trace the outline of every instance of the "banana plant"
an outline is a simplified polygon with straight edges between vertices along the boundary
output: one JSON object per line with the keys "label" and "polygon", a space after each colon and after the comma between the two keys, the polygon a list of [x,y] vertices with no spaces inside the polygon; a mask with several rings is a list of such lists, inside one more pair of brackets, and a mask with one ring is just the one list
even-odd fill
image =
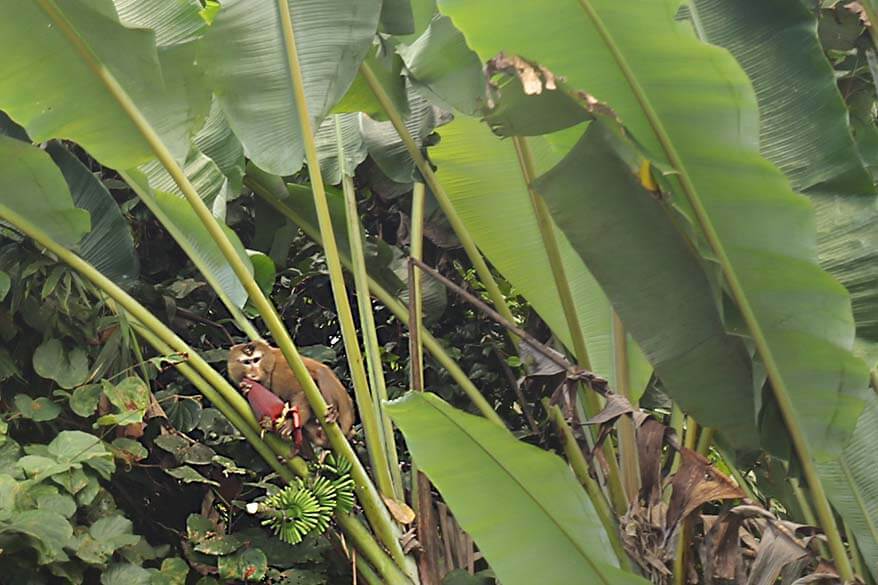
{"label": "banana plant", "polygon": [[[707,275],[699,299],[715,299],[702,310],[714,321],[712,337],[689,341],[690,347],[710,347],[709,338],[730,346],[720,352],[739,373],[734,394],[752,406],[737,410],[737,420],[755,430],[758,415],[764,436],[778,434],[772,413],[778,413],[813,496],[818,519],[830,538],[832,553],[845,579],[853,575],[814,461],[828,461],[837,455],[851,433],[867,397],[867,370],[852,353],[853,327],[847,292],[818,268],[813,213],[789,188],[779,171],[763,159],[755,147],[758,113],[749,80],[728,53],[702,43],[675,18],[678,2],[640,3],[623,12],[599,0],[566,5],[550,16],[534,6],[475,5],[446,0],[438,6],[466,36],[468,43],[486,63],[502,53],[523,56],[587,97],[588,105],[604,102],[641,146],[641,158],[650,161],[661,196],[652,201],[668,206],[667,220],[655,214],[649,225],[667,225],[678,234],[677,257],[689,256],[689,273]],[[596,168],[592,161],[596,151],[583,138],[536,182],[536,190],[547,197],[555,219],[611,298],[619,314],[654,363],[663,356],[657,329],[635,331],[643,314],[632,311],[649,293],[637,295],[633,276],[623,288],[602,266],[621,274],[624,267],[647,269],[658,265],[646,262],[609,264],[612,247],[599,254],[595,245],[627,230],[621,225],[595,232],[583,229],[582,220],[600,217],[569,206],[586,204]],[[749,375],[747,348],[736,341],[742,333],[757,351],[758,371],[766,371],[770,395],[761,398],[762,375]],[[715,149],[704,149],[703,133],[725,138]],[[801,303],[778,302],[780,292],[797,290]],[[660,285],[653,271],[637,275],[641,285]],[[699,88],[692,99],[681,99],[674,87]],[[835,324],[832,329],[813,328],[814,318]],[[513,27],[514,22],[533,23],[525,30]],[[800,234],[796,241],[780,235],[786,233]],[[631,176],[622,163],[616,171]],[[705,66],[689,68],[694,59]],[[641,200],[651,189],[641,188]],[[750,446],[757,436],[750,431]]]}

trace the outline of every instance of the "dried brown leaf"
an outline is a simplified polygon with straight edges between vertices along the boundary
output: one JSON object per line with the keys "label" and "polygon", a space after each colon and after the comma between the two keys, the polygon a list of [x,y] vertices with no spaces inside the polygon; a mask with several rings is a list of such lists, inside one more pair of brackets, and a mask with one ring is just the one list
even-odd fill
{"label": "dried brown leaf", "polygon": [[398,501],[394,499],[382,496],[383,500],[395,521],[401,524],[411,524],[415,519],[415,513],[410,506],[403,502]]}
{"label": "dried brown leaf", "polygon": [[638,453],[641,481],[641,498],[649,507],[653,506],[659,501],[661,493],[661,456],[666,427],[653,418],[646,418],[640,426],[637,435]]}
{"label": "dried brown leaf", "polygon": [[710,520],[703,516],[705,535],[701,548],[701,554],[705,585],[724,584],[743,584],[744,573],[743,560],[740,545],[740,535],[743,518],[728,510],[719,517]]}
{"label": "dried brown leaf", "polygon": [[752,567],[747,585],[770,585],[774,584],[785,566],[810,554],[803,544],[785,531],[780,529],[777,524],[768,523],[760,541],[757,556]]}
{"label": "dried brown leaf", "polygon": [[560,89],[589,113],[604,115],[616,119],[617,115],[608,105],[602,102],[592,95],[582,90],[570,90],[564,83],[564,78],[556,75],[547,68],[535,62],[529,61],[517,55],[509,55],[502,52],[487,62],[486,69],[487,76],[490,80],[496,73],[503,73],[518,78],[526,95],[539,95],[546,91],[554,91]]}
{"label": "dried brown leaf", "polygon": [[680,452],[682,460],[681,465],[671,482],[672,492],[666,523],[666,532],[668,536],[673,532],[679,522],[708,501],[742,498],[746,495],[732,480],[715,469],[705,457],[689,449],[684,448]]}
{"label": "dried brown leaf", "polygon": [[614,424],[618,418],[624,415],[628,415],[633,413],[634,409],[628,399],[621,395],[617,394],[610,394],[607,399],[604,409],[599,413],[587,421],[587,424]]}

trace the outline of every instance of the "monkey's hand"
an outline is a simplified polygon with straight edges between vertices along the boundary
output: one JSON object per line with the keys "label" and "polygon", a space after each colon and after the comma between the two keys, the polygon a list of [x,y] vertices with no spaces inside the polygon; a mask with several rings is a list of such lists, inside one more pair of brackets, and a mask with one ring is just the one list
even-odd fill
{"label": "monkey's hand", "polygon": [[286,440],[290,439],[295,429],[294,424],[292,420],[288,418],[278,419],[275,423],[275,428],[278,433],[282,438]]}
{"label": "monkey's hand", "polygon": [[325,420],[327,424],[333,424],[337,422],[339,416],[339,412],[337,407],[333,404],[328,404],[326,413]]}

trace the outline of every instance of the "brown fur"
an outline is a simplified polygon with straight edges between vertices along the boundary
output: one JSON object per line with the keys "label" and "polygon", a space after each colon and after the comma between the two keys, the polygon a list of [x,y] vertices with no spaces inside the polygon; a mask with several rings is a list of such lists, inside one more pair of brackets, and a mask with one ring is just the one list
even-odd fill
{"label": "brown fur", "polygon": [[[227,363],[229,376],[237,386],[245,379],[251,379],[260,383],[284,400],[299,408],[301,422],[310,441],[314,444],[322,446],[326,445],[326,438],[320,425],[312,416],[312,412],[300,383],[287,363],[280,349],[272,347],[264,340],[239,344],[230,348]],[[305,366],[329,406],[337,411],[337,421],[344,435],[350,436],[354,420],[354,406],[349,394],[331,369],[319,361],[306,357],[302,357]]]}

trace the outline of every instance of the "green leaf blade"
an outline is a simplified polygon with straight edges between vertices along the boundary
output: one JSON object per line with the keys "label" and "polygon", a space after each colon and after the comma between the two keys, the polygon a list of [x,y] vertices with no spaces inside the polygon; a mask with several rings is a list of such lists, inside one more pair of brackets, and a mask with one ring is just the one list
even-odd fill
{"label": "green leaf blade", "polygon": [[[284,176],[297,172],[303,164],[304,150],[292,93],[292,85],[277,6],[275,0],[233,0],[224,3],[205,37],[205,50],[213,56],[205,66],[207,75],[231,127],[256,165],[268,172]],[[373,0],[352,3],[345,0],[298,0],[290,2],[300,63],[306,83],[305,91],[314,128],[347,90],[368,50],[378,26],[380,2]]]}
{"label": "green leaf blade", "polygon": [[0,204],[39,227],[61,244],[69,247],[74,245],[90,230],[90,220],[87,212],[74,206],[70,193],[62,175],[46,153],[26,143],[0,135],[0,173],[3,179],[4,190],[0,198]]}
{"label": "green leaf blade", "polygon": [[[866,365],[849,359],[822,361],[823,355],[850,352],[853,339],[853,320],[849,315],[849,298],[843,289],[828,290],[826,274],[817,266],[815,226],[806,201],[791,191],[783,175],[759,154],[758,106],[749,78],[726,50],[697,41],[687,24],[674,20],[680,2],[642,0],[626,3],[624,11],[612,0],[588,0],[563,5],[549,17],[539,4],[469,3],[458,0],[441,0],[440,9],[449,15],[484,62],[502,50],[527,57],[563,77],[570,86],[584,91],[609,104],[653,160],[669,167],[674,176],[667,182],[676,204],[689,214],[697,230],[707,239],[766,365],[776,393],[792,403],[786,424],[808,428],[802,459],[831,457],[839,452],[856,421],[849,404],[867,391]],[[760,274],[753,274],[749,262],[755,250],[767,253],[761,271],[783,270],[798,262],[797,280],[811,299],[801,305],[817,309],[814,313],[787,308],[761,287]],[[783,334],[792,329],[811,337],[805,347],[783,347],[794,339]],[[824,361],[819,383],[803,374],[811,362]],[[808,400],[823,392],[829,396],[816,409]],[[824,322],[830,330],[825,333],[816,331]],[[515,22],[533,23],[528,28],[516,27]]]}
{"label": "green leaf blade", "polygon": [[[643,579],[619,570],[605,533],[590,502],[570,470],[558,457],[517,441],[489,421],[456,410],[432,394],[410,393],[405,397],[389,404],[388,411],[403,432],[415,460],[441,492],[463,527],[471,534],[503,583],[510,585],[540,582],[551,583],[570,583],[575,582],[644,584]],[[528,553],[522,555],[520,544],[521,535],[527,535]]]}
{"label": "green leaf blade", "polygon": [[165,87],[153,32],[141,29],[128,29],[119,22],[112,1],[102,0],[92,3],[65,3],[51,6],[52,15],[69,23],[78,46],[74,46],[55,20],[35,2],[21,3],[5,0],[0,6],[10,14],[0,25],[0,52],[18,57],[0,62],[0,107],[27,130],[33,140],[40,142],[53,138],[71,139],[81,144],[98,159],[115,168],[129,168],[146,161],[152,155],[146,141],[84,59],[83,50],[93,52],[99,63],[109,70],[157,130],[176,158],[182,158],[187,153],[191,122],[188,106],[180,103],[182,96]]}

